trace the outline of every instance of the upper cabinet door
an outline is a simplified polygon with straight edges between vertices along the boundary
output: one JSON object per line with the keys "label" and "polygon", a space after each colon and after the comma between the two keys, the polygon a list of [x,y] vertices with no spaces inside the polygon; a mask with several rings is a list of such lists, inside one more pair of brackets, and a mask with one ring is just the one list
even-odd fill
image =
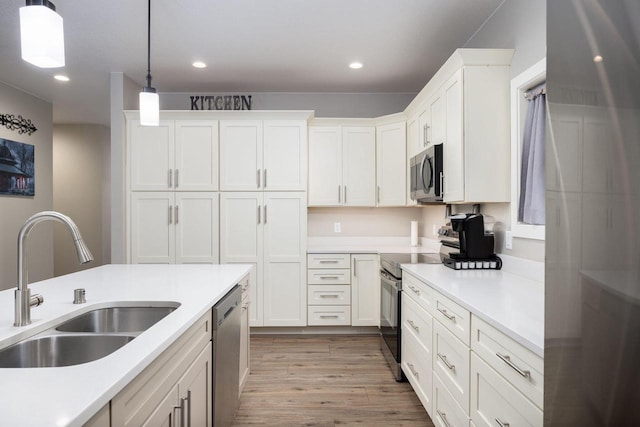
{"label": "upper cabinet door", "polygon": [[175,122],[175,155],[174,188],[181,191],[218,191],[218,120],[183,120]]}
{"label": "upper cabinet door", "polygon": [[443,92],[439,92],[428,101],[428,107],[431,123],[430,121],[428,132],[428,145],[440,144],[445,142],[446,136],[445,109],[445,102]]}
{"label": "upper cabinet door", "polygon": [[307,127],[305,121],[264,121],[263,155],[264,163],[261,173],[262,187],[265,191],[305,191],[307,186]]}
{"label": "upper cabinet door", "polygon": [[263,167],[262,160],[263,156],[262,147],[263,132],[262,121],[255,121],[244,120],[240,121],[220,121],[220,191],[254,191],[262,189],[262,171]]}
{"label": "upper cabinet door", "polygon": [[376,152],[375,127],[343,127],[342,131],[343,171],[343,205],[350,206],[376,206],[376,169],[375,164]]}
{"label": "upper cabinet door", "polygon": [[128,128],[129,138],[130,178],[131,190],[138,191],[166,191],[173,188],[174,146],[174,121],[161,120],[159,126],[141,126],[138,120],[132,120]]}
{"label": "upper cabinet door", "polygon": [[383,126],[377,128],[377,139],[376,143],[377,159],[377,206],[404,206],[406,203],[406,170],[407,166],[406,153],[406,134],[405,121]]}
{"label": "upper cabinet door", "polygon": [[340,127],[309,127],[309,183],[308,196],[309,206],[339,206],[342,202],[342,136]]}
{"label": "upper cabinet door", "polygon": [[445,105],[446,141],[443,146],[444,174],[444,202],[464,201],[465,196],[465,170],[463,141],[463,93],[462,70],[458,70],[445,84],[443,89]]}

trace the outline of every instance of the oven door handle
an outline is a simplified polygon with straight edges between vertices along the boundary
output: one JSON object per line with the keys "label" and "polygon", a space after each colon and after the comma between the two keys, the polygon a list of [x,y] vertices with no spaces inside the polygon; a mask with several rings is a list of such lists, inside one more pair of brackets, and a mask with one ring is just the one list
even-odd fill
{"label": "oven door handle", "polygon": [[387,272],[381,271],[380,273],[381,281],[389,285],[395,289],[397,292],[399,289],[399,285],[401,281],[394,278],[391,278]]}

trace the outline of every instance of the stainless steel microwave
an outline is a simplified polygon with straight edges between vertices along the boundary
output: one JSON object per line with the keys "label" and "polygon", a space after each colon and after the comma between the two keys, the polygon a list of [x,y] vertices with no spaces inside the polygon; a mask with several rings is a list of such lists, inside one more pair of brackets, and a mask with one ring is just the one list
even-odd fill
{"label": "stainless steel microwave", "polygon": [[421,203],[435,203],[443,201],[443,144],[437,144],[429,147],[425,150],[417,155],[411,158],[410,164],[411,184],[411,199]]}

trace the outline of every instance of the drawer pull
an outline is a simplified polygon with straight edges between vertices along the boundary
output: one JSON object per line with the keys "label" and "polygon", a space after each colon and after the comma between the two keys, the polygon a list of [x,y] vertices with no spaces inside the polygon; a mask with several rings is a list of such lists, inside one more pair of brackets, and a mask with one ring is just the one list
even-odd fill
{"label": "drawer pull", "polygon": [[324,264],[330,263],[333,264],[337,264],[338,262],[338,260],[320,260],[319,263]]}
{"label": "drawer pull", "polygon": [[447,367],[450,370],[455,372],[455,365],[449,363],[445,355],[443,355],[440,353],[437,354],[437,355],[443,362]]}
{"label": "drawer pull", "polygon": [[440,308],[436,309],[443,314],[446,318],[452,321],[455,321],[455,315],[452,315],[447,312],[448,311]]}
{"label": "drawer pull", "polygon": [[409,285],[409,287],[416,295],[420,295],[420,290],[416,288],[411,285]]}
{"label": "drawer pull", "polygon": [[419,332],[419,327],[415,325],[415,323],[411,320],[407,320],[407,322],[418,334]]}
{"label": "drawer pull", "polygon": [[409,368],[412,374],[417,379],[419,379],[419,372],[416,371],[413,364],[409,363],[407,363],[407,365]]}
{"label": "drawer pull", "polygon": [[515,370],[518,374],[525,378],[531,378],[531,373],[527,370],[523,370],[516,365],[510,360],[510,356],[506,355],[502,355],[501,353],[496,353],[497,358],[498,357],[510,367]]}
{"label": "drawer pull", "polygon": [[340,296],[336,294],[325,294],[323,295],[319,295],[320,298],[337,298]]}
{"label": "drawer pull", "polygon": [[336,280],[340,278],[337,276],[319,276],[319,278],[325,280],[330,280],[328,279]]}
{"label": "drawer pull", "polygon": [[442,420],[443,422],[446,427],[450,427],[450,425],[446,417],[446,413],[444,413],[439,410],[437,410],[438,417],[439,416]]}
{"label": "drawer pull", "polygon": [[500,427],[509,427],[510,425],[509,423],[501,421],[499,418],[496,418],[495,420],[499,426]]}
{"label": "drawer pull", "polygon": [[319,317],[322,319],[337,319],[340,317],[337,315],[320,315]]}

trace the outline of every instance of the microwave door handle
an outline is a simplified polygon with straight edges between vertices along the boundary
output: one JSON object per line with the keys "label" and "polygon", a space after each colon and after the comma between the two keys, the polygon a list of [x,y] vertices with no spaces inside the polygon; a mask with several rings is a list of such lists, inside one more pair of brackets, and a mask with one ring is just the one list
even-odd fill
{"label": "microwave door handle", "polygon": [[431,158],[427,158],[430,170],[429,171],[429,183],[428,188],[431,189],[434,185],[434,170],[432,160]]}
{"label": "microwave door handle", "polygon": [[422,160],[420,168],[418,171],[418,175],[420,175],[416,177],[422,184],[423,188],[425,188],[424,177],[424,171],[425,163],[427,160],[428,155],[427,157],[426,153]]}

